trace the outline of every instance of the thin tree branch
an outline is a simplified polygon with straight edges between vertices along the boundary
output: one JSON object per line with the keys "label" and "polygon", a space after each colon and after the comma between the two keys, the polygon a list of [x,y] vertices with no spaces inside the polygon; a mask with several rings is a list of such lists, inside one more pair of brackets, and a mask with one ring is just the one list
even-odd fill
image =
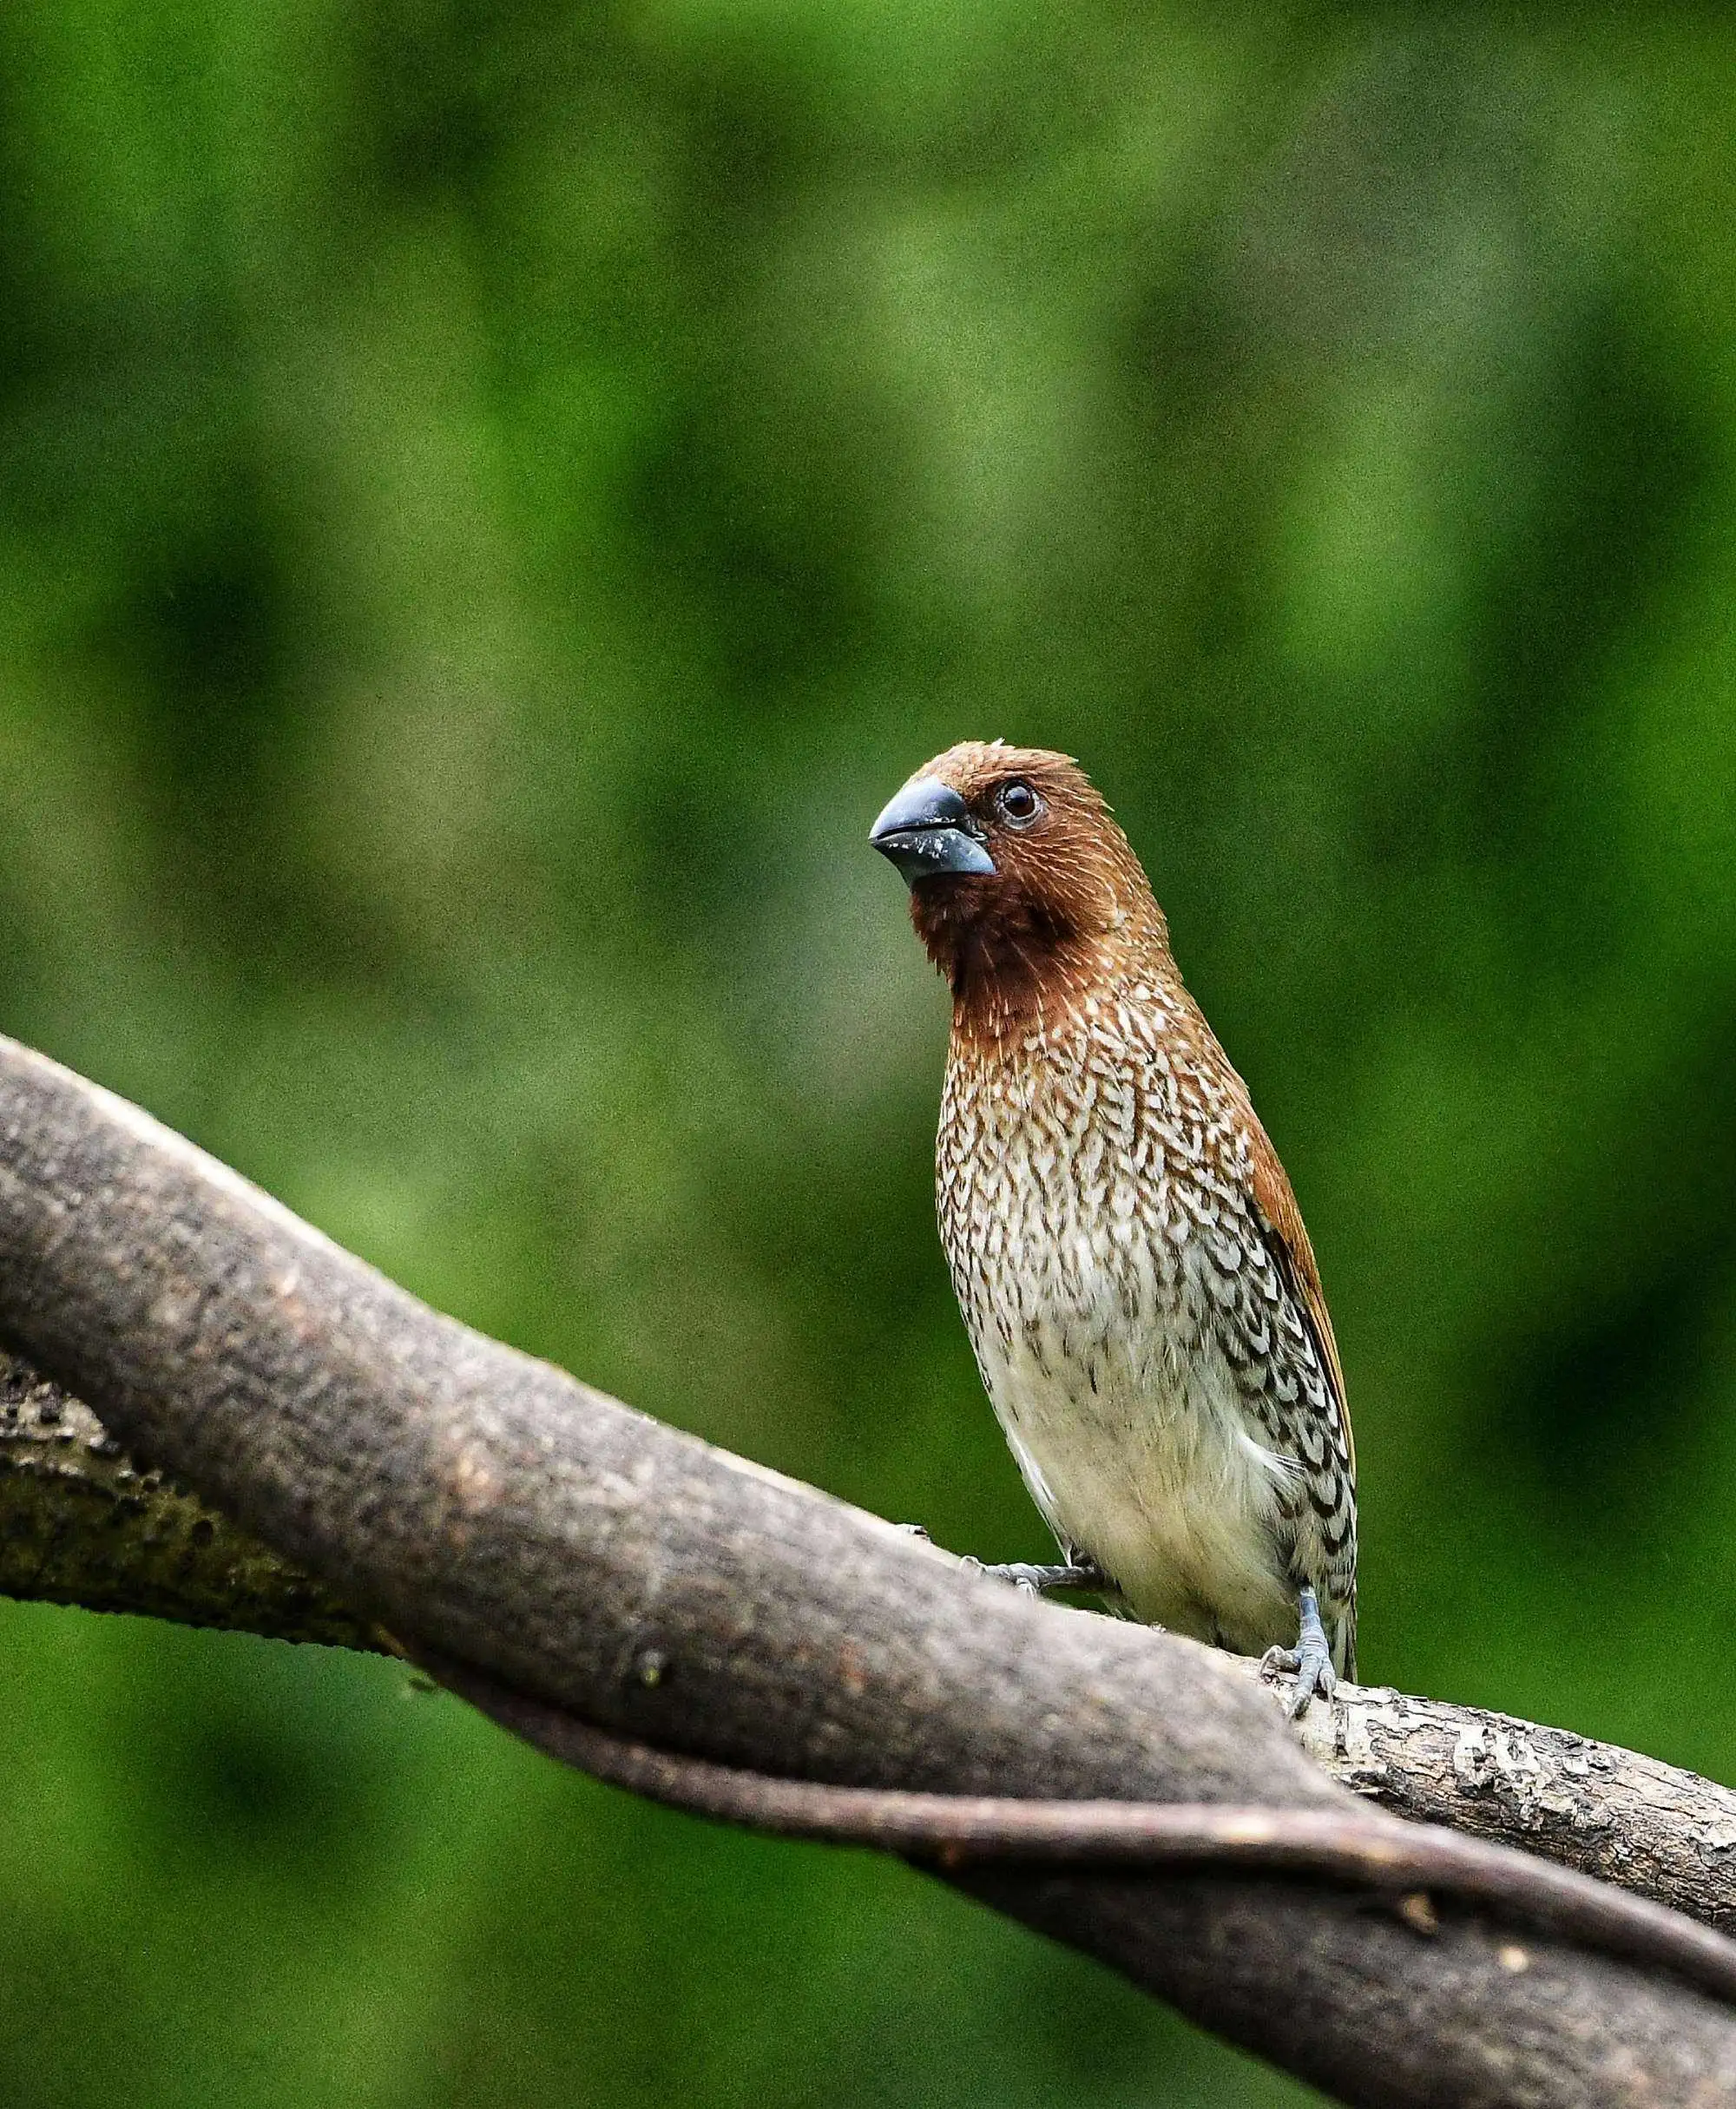
{"label": "thin tree branch", "polygon": [[1481,1708],[1410,1696],[1391,1689],[1341,1685],[1330,1709],[1311,1708],[1296,1727],[1305,1746],[1345,1785],[1398,1815],[1517,1847],[1662,1902],[1727,1934],[1736,1933],[1736,1792],[1700,1776],[1628,1749]]}
{"label": "thin tree branch", "polygon": [[88,1407],[16,1357],[0,1350],[0,1596],[159,1617],[181,1623],[365,1650],[382,1646],[367,1621],[347,1609],[326,1585],[282,1559],[167,1474],[129,1458]]}
{"label": "thin tree branch", "polygon": [[[107,1424],[418,1648],[483,1671],[494,1682],[626,1739],[749,1771],[857,1786],[1037,1799],[1233,1803],[1352,1815],[1358,1808],[1307,1760],[1270,1699],[1220,1658],[1167,1635],[1027,1602],[880,1522],[677,1433],[431,1312],[137,1111],[23,1050],[0,1044],[0,1330],[97,1407]],[[1108,1961],[1204,2022],[1360,2104],[1655,2102],[1736,2094],[1736,2017],[1678,1983],[1546,1938],[1517,1944],[1496,1921],[1444,1908],[1432,1934],[1320,1881],[1020,1867],[976,1868],[956,1878],[978,1895]]]}

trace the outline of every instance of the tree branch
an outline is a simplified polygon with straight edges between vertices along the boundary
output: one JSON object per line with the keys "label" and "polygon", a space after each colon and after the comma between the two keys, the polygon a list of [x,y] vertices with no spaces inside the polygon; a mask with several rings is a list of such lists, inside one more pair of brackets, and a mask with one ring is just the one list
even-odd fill
{"label": "tree branch", "polygon": [[[1660,1961],[1726,1998],[1736,1993],[1736,1948],[1686,1940],[1660,1916],[1614,1917],[1601,1890],[1551,1889],[1534,1871],[1464,1856],[1408,1823],[1377,1834],[1359,1813],[1297,1812],[1280,1826],[1259,1810],[1093,1802],[1015,1801],[829,1787],[715,1767],[608,1736],[506,1692],[457,1665],[428,1666],[462,1695],[565,1763],[683,1809],[787,1836],[870,1844],[952,1868],[991,1856],[1176,1866],[1232,1863],[1359,1880],[1394,1893],[1436,1888],[1506,1908],[1618,1952]],[[161,1616],[287,1639],[379,1650],[384,1643],[370,1624],[163,1474],[133,1463],[84,1404],[0,1350],[0,1594]],[[1550,1857],[1681,1908],[1685,1888],[1695,1917],[1732,1916],[1728,1863],[1706,1853],[1707,1830],[1736,1812],[1736,1796],[1649,1760],[1498,1717],[1346,1685],[1330,1708],[1317,1702],[1301,1725],[1306,1743],[1347,1785],[1379,1782],[1382,1799],[1431,1820],[1475,1811],[1465,1828],[1502,1843],[1542,1842]],[[1577,1776],[1578,1793],[1550,1791]],[[1625,1801],[1620,1827],[1610,1801]],[[1538,1831],[1540,1810],[1555,1830]]]}
{"label": "tree branch", "polygon": [[672,1806],[785,1837],[873,1846],[949,1870],[994,1860],[1152,1869],[1231,1867],[1313,1875],[1363,1884],[1398,1899],[1404,1916],[1430,1933],[1438,1924],[1430,1891],[1513,1912],[1523,1923],[1551,1928],[1610,1954],[1660,1965],[1729,2002],[1736,2001],[1736,1944],[1677,1914],[1576,1872],[1546,1867],[1506,1847],[1367,1811],[1093,1800],[1019,1799],[849,1787],[777,1777],[666,1752],[582,1724],[562,1711],[511,1692],[469,1667],[425,1655],[416,1658],[439,1679],[510,1730],[567,1764]]}
{"label": "tree branch", "polygon": [[1727,1934],[1736,1933],[1736,1791],[1630,1750],[1484,1709],[1410,1696],[1391,1689],[1341,1685],[1331,1710],[1311,1708],[1296,1727],[1303,1744],[1344,1785],[1401,1816],[1516,1847],[1658,1901]]}
{"label": "tree branch", "polygon": [[[1345,1787],[1395,1813],[1523,1849],[1660,1902],[1726,1933],[1736,1928],[1736,1792],[1632,1751],[1496,1712],[1341,1682],[1330,1704],[1316,1699],[1293,1729],[1312,1756]],[[326,1585],[285,1560],[166,1475],[129,1461],[89,1409],[17,1357],[0,1350],[0,1596],[149,1616],[280,1639],[379,1651],[384,1644],[370,1621],[343,1606]]]}
{"label": "tree branch", "polygon": [[[1307,1760],[1268,1697],[1208,1650],[1119,1622],[1031,1605],[880,1522],[660,1425],[431,1312],[136,1111],[23,1050],[0,1044],[0,1330],[95,1405],[116,1435],[176,1473],[413,1646],[613,1736],[751,1771],[929,1794],[1247,1803],[1351,1817],[1358,1808]],[[1324,1882],[1023,1867],[975,1869],[957,1878],[979,1895],[1110,1962],[1198,2019],[1359,2103],[1659,2101],[1720,2096],[1736,2086],[1736,2017],[1679,1983],[1548,1939],[1518,1944],[1489,1917],[1444,1910],[1431,1933]]]}
{"label": "tree branch", "polygon": [[381,1646],[368,1622],[347,1609],[327,1586],[284,1560],[200,1500],[186,1485],[128,1456],[87,1406],[18,1358],[0,1349],[0,1595],[102,1611],[142,1613],[186,1624],[366,1650]]}

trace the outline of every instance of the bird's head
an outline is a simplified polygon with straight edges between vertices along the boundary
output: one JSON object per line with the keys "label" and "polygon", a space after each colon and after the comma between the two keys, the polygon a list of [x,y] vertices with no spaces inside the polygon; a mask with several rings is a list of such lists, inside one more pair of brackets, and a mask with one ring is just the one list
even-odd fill
{"label": "bird's head", "polygon": [[996,743],[962,742],[927,764],[888,802],[869,838],[907,878],[915,926],[958,1002],[1005,1019],[1065,997],[1088,979],[1111,971],[1131,948],[1167,949],[1164,923],[1142,868],[1107,805],[1075,760],[1058,752]]}

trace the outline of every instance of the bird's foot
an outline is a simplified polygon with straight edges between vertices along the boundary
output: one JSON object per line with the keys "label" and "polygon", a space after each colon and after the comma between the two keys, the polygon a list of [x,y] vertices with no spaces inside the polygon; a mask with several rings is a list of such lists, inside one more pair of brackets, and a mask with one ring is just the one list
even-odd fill
{"label": "bird's foot", "polygon": [[1108,1579],[1095,1563],[1082,1554],[1063,1564],[1038,1564],[1017,1562],[987,1565],[971,1556],[965,1557],[964,1565],[970,1569],[1008,1582],[1030,1596],[1038,1597],[1052,1589],[1067,1588],[1090,1590],[1108,1588]]}
{"label": "bird's foot", "polygon": [[893,1527],[899,1531],[924,1541],[930,1541],[930,1534],[927,1527],[922,1524],[914,1522],[901,1522]]}
{"label": "bird's foot", "polygon": [[1336,1689],[1336,1679],[1313,1588],[1304,1587],[1299,1597],[1299,1639],[1296,1648],[1270,1647],[1261,1660],[1260,1674],[1269,1679],[1281,1673],[1293,1674],[1296,1681],[1287,1710],[1292,1719],[1298,1718],[1317,1691],[1329,1700]]}

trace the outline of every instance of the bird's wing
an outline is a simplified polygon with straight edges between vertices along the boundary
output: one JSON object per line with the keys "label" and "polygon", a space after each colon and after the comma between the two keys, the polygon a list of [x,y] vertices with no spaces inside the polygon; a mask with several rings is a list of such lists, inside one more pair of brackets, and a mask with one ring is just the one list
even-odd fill
{"label": "bird's wing", "polygon": [[1341,1363],[1313,1251],[1287,1175],[1266,1133],[1250,1107],[1253,1196],[1274,1249],[1274,1255],[1301,1303],[1328,1378],[1353,1481],[1355,1471],[1355,1452]]}

